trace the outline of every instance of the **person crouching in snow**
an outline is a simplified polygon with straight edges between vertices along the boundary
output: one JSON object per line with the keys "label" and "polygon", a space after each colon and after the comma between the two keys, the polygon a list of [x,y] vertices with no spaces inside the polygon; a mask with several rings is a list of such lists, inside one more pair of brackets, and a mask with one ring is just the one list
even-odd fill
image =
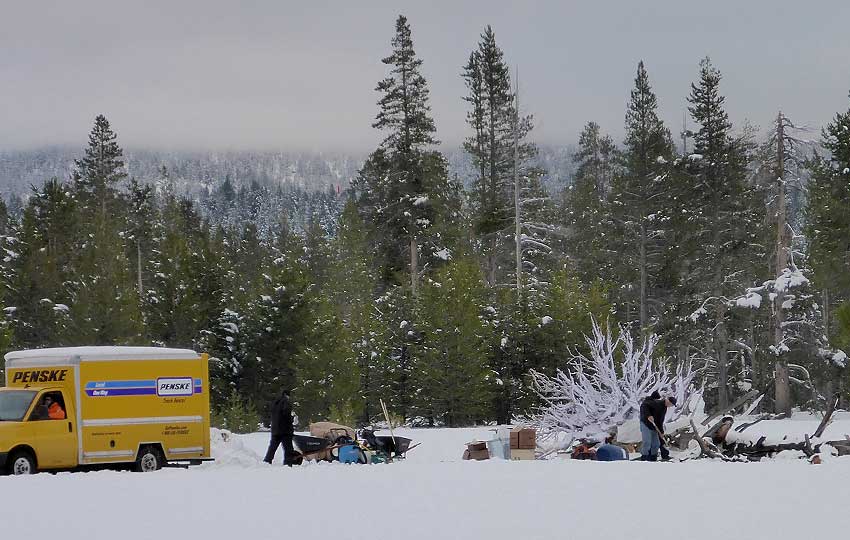
{"label": "person crouching in snow", "polygon": [[278,446],[282,445],[284,452],[284,464],[291,467],[294,462],[295,454],[293,446],[293,440],[294,430],[292,409],[288,390],[284,389],[280,397],[272,404],[271,431],[271,440],[264,461],[270,464],[272,463]]}
{"label": "person crouching in snow", "polygon": [[[658,461],[658,453],[662,446],[660,434],[663,434],[664,419],[666,415],[666,409],[675,406],[676,402],[676,397],[670,397],[662,399],[658,392],[653,392],[641,405],[639,414],[640,422],[640,429],[642,438],[641,457],[642,461]],[[668,457],[670,452],[665,452]]]}

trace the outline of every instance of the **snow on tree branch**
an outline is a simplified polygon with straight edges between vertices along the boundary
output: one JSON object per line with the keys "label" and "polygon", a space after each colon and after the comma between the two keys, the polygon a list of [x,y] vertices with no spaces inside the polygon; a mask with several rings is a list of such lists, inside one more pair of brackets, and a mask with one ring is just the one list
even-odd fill
{"label": "snow on tree branch", "polygon": [[565,370],[559,370],[553,377],[531,370],[533,391],[544,401],[532,419],[543,438],[565,434],[569,442],[579,438],[602,440],[616,427],[637,416],[642,401],[655,390],[666,396],[676,396],[678,405],[667,420],[674,420],[681,415],[693,392],[694,373],[690,365],[680,366],[673,372],[667,359],[653,360],[659,337],[653,333],[637,342],[627,328],[620,324],[617,336],[612,335],[610,326],[603,331],[594,319],[592,336],[584,336],[590,352],[590,358],[581,353],[572,352],[572,367]]}

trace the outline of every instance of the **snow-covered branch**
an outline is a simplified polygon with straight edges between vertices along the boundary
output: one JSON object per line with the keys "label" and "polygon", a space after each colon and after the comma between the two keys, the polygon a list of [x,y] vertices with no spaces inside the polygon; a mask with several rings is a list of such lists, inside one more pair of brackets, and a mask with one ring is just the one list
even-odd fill
{"label": "snow-covered branch", "polygon": [[694,374],[690,365],[680,366],[673,373],[666,359],[658,360],[653,359],[659,339],[654,333],[637,342],[625,326],[620,325],[616,337],[608,326],[604,332],[594,320],[592,336],[584,336],[591,356],[572,352],[572,368],[557,371],[553,377],[535,371],[531,372],[533,389],[544,402],[533,419],[543,437],[564,434],[571,440],[582,438],[602,440],[618,426],[637,416],[642,400],[655,391],[667,396],[675,396],[679,405],[668,419],[673,420],[679,416],[693,391]]}

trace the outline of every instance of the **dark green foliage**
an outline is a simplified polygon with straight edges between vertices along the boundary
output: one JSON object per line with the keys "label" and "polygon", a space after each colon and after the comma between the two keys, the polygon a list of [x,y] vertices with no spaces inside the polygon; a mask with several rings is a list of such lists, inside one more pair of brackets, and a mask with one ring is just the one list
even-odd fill
{"label": "dark green foliage", "polygon": [[680,315],[684,321],[692,314],[691,320],[702,321],[701,325],[693,325],[693,332],[701,336],[696,342],[708,343],[709,347],[694,346],[715,373],[718,383],[718,402],[721,407],[731,401],[729,384],[730,354],[734,330],[727,299],[736,297],[765,271],[758,263],[766,260],[762,230],[766,223],[764,194],[754,185],[747,182],[748,140],[732,136],[730,120],[723,106],[725,98],[719,93],[720,73],[706,58],[700,65],[700,81],[692,85],[689,110],[698,129],[694,134],[694,153],[685,158],[672,187],[681,210],[675,214],[673,244],[677,247],[674,258],[678,261]]}
{"label": "dark green foliage", "polygon": [[657,321],[666,284],[660,274],[664,263],[664,251],[667,246],[667,228],[675,213],[675,207],[669,204],[670,169],[674,151],[670,134],[657,115],[657,99],[650,86],[647,73],[641,60],[639,64],[626,115],[626,136],[623,153],[623,168],[614,180],[609,200],[612,223],[610,230],[612,250],[618,255],[613,261],[612,275],[617,282],[629,286],[619,289],[620,306],[635,305],[640,327],[647,328],[651,323],[650,316]]}
{"label": "dark green foliage", "polygon": [[219,409],[213,411],[211,420],[212,426],[231,431],[235,433],[251,433],[255,431],[260,424],[260,417],[254,404],[250,397],[246,400],[241,397],[236,391],[232,391],[227,400]]}
{"label": "dark green foliage", "polygon": [[472,52],[462,74],[469,93],[464,99],[470,106],[467,116],[467,123],[474,133],[464,141],[463,148],[471,156],[476,173],[470,196],[473,226],[480,243],[480,248],[485,265],[485,277],[490,288],[506,277],[498,268],[510,268],[511,246],[506,244],[511,238],[515,212],[513,196],[514,188],[513,172],[515,135],[518,137],[517,157],[521,167],[536,154],[536,148],[524,140],[532,127],[530,117],[518,119],[508,65],[504,60],[502,50],[497,46],[493,30],[489,25],[482,35],[477,49]]}
{"label": "dark green foliage", "polygon": [[491,391],[495,384],[494,376],[486,368],[491,329],[484,320],[482,310],[486,292],[481,274],[476,261],[468,259],[457,259],[443,268],[424,284],[418,312],[419,330],[422,336],[413,377],[417,392],[414,404],[416,415],[432,420],[436,419],[446,426],[466,425],[487,418]]}
{"label": "dark green foliage", "polygon": [[816,156],[810,165],[812,175],[808,188],[807,221],[806,236],[810,244],[809,251],[815,282],[819,288],[831,291],[832,303],[837,305],[839,301],[850,299],[850,274],[847,270],[850,250],[850,205],[850,111],[836,114],[834,120],[823,129],[822,144],[830,157]]}
{"label": "dark green foliage", "polygon": [[612,259],[610,233],[610,211],[607,199],[617,170],[618,152],[610,136],[602,135],[599,125],[594,122],[589,122],[581,133],[578,151],[573,158],[579,166],[572,184],[566,189],[563,195],[564,213],[561,221],[567,229],[568,241],[575,269],[584,282],[589,282],[598,277],[605,279],[611,276]]}
{"label": "dark green foliage", "polygon": [[[290,390],[302,425],[325,418],[359,426],[384,419],[378,402],[384,399],[393,418],[436,425],[512,422],[540,404],[526,381],[530,369],[549,374],[572,367],[570,350],[582,351],[593,318],[662,333],[662,353],[701,367],[710,405],[731,401],[751,383],[761,387],[773,377],[767,310],[734,309],[735,300],[775,275],[766,241],[775,225],[765,211],[770,194],[755,168],[748,134],[734,134],[719,89],[720,73],[705,59],[689,96],[694,154],[677,157],[642,61],[638,67],[626,114],[626,136],[621,150],[596,122],[585,125],[574,160],[577,170],[556,211],[546,187],[565,178],[535,168],[537,147],[529,140],[533,117],[519,115],[508,64],[489,25],[463,67],[470,133],[463,146],[474,169],[466,192],[439,151],[421,59],[415,54],[409,22],[402,15],[396,22],[387,76],[377,84],[379,110],[373,125],[384,134],[381,143],[361,166],[348,192],[277,185],[278,172],[258,172],[262,163],[205,171],[200,162],[181,168],[149,167],[148,184],[128,178],[123,153],[107,120],[99,115],[70,181],[48,180],[25,202],[19,198],[0,205],[0,298],[6,316],[0,325],[0,349],[81,344],[149,344],[193,348],[210,353],[211,395],[216,424],[237,431],[253,431],[283,387]],[[813,282],[790,293],[786,320],[800,326],[786,334],[795,403],[813,406],[847,382],[837,347],[850,347],[850,275],[846,270],[850,241],[850,112],[840,113],[824,131],[825,155],[812,159],[803,241],[797,243],[794,264],[812,263]],[[520,224],[520,281],[517,286],[516,223]],[[308,163],[297,168],[320,169],[328,164]],[[821,333],[823,314],[830,322]]]}

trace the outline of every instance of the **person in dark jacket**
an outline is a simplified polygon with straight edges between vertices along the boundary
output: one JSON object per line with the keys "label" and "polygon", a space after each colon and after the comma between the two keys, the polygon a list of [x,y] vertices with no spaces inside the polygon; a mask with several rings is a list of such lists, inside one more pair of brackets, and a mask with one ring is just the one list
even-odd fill
{"label": "person in dark jacket", "polygon": [[[661,439],[659,433],[663,434],[664,419],[666,415],[667,408],[673,407],[676,403],[675,397],[661,399],[661,395],[654,391],[653,394],[646,398],[641,405],[639,415],[641,435],[642,435],[641,458],[642,461],[657,461],[659,451],[662,446]],[[664,455],[669,456],[669,452],[665,449]]]}
{"label": "person in dark jacket", "polygon": [[282,444],[284,452],[284,465],[291,466],[294,462],[295,454],[293,446],[293,438],[294,430],[292,409],[288,390],[284,389],[280,397],[272,404],[271,427],[271,440],[264,461],[271,464],[278,447]]}

